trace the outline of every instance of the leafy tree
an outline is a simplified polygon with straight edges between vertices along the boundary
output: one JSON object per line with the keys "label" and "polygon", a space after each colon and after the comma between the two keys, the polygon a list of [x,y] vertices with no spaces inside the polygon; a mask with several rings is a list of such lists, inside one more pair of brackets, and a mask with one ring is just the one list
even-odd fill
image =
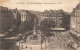
{"label": "leafy tree", "polygon": [[24,32],[33,30],[33,28],[34,24],[32,22],[28,22],[26,21],[22,23],[19,27],[19,32],[24,33]]}
{"label": "leafy tree", "polygon": [[51,27],[55,27],[55,23],[51,20],[43,19],[45,20],[41,21],[40,26],[40,31],[47,36],[50,35],[51,29]]}

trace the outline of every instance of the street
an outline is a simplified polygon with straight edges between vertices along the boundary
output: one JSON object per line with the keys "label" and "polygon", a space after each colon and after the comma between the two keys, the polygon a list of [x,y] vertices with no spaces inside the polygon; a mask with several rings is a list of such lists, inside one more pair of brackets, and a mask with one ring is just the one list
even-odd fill
{"label": "street", "polygon": [[54,49],[55,50],[61,49],[65,50],[63,49],[67,50],[67,42],[70,38],[67,37],[70,36],[68,32],[61,32],[61,33],[56,35],[56,36],[49,37],[49,45],[47,49],[49,50],[53,50]]}
{"label": "street", "polygon": [[[54,50],[58,50],[59,49],[59,50],[69,50],[69,48],[67,48],[68,40],[70,40],[73,39],[69,33],[69,31],[66,31],[66,32],[58,32],[58,33],[56,32],[57,34],[55,36],[49,36],[49,37],[46,37],[46,42],[43,43],[42,45],[42,50],[53,50],[54,49]],[[23,43],[22,42],[19,44],[19,41],[17,42],[14,41],[14,40],[5,40],[3,39],[1,44],[2,45],[2,48],[5,48],[1,50],[5,50],[6,49],[6,50],[41,50],[41,44],[38,44],[38,45],[29,45],[26,42],[24,42]],[[72,48],[70,50],[75,50]],[[44,40],[45,41],[45,40]]]}

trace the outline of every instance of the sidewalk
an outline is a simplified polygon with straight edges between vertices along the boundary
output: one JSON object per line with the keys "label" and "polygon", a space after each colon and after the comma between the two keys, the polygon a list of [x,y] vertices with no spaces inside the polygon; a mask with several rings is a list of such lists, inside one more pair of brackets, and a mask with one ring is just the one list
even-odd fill
{"label": "sidewalk", "polygon": [[[22,44],[21,43],[19,48],[21,49],[19,50],[41,50],[41,44],[39,45],[29,45],[25,43]],[[42,46],[43,50],[45,47],[45,43],[43,43]],[[19,41],[18,43],[17,41],[16,45],[19,46]],[[27,49],[26,47],[27,45]],[[21,48],[21,46],[22,46],[22,47]]]}

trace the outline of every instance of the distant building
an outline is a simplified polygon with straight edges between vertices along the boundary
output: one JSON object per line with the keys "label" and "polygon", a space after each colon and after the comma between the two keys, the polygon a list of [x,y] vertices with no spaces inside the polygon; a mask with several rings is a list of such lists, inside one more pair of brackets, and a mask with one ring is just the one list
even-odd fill
{"label": "distant building", "polygon": [[21,10],[19,11],[20,13],[21,19],[21,23],[23,23],[25,21],[30,21],[28,22],[34,21],[34,17],[35,17],[32,13],[27,10]]}
{"label": "distant building", "polygon": [[[30,30],[28,31],[35,29],[34,23],[35,24],[36,23],[35,19],[35,15],[30,12],[31,11],[25,10],[19,10],[20,15],[21,19],[21,25],[25,25],[25,29],[28,29],[25,31],[27,31]],[[33,32],[34,32],[34,31],[33,30]]]}
{"label": "distant building", "polygon": [[21,12],[21,20],[22,22],[26,21],[26,12]]}
{"label": "distant building", "polygon": [[[62,28],[66,29],[66,27],[70,28],[68,27],[70,24],[70,15],[62,10],[62,9],[58,10],[52,10],[48,11],[46,10],[37,16],[41,16],[39,17],[39,21],[41,21],[45,19],[49,20],[47,21],[52,21],[52,26],[53,24],[52,28]],[[67,20],[68,18],[68,22]],[[65,23],[65,27],[64,25]],[[68,26],[67,27],[67,25],[68,25]]]}
{"label": "distant building", "polygon": [[[77,43],[79,41],[80,43],[80,3],[75,7],[77,8],[73,8],[73,12],[72,12],[70,25],[71,26],[70,29],[72,33],[76,35],[75,38],[76,36],[78,40]],[[80,46],[80,45],[79,44],[79,46]]]}
{"label": "distant building", "polygon": [[7,31],[11,28],[11,20],[12,14],[10,10],[11,9],[9,9],[5,7],[0,6],[0,33],[3,33]]}

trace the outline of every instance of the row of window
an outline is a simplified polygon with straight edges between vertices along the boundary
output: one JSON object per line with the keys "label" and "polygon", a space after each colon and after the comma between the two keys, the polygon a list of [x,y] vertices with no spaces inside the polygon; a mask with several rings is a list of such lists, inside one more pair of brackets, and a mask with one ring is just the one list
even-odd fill
{"label": "row of window", "polygon": [[22,12],[21,15],[23,16],[24,15],[25,17],[26,13],[24,12]]}
{"label": "row of window", "polygon": [[53,18],[53,20],[51,17],[52,20],[45,18],[46,19],[49,21],[53,21],[58,23],[62,23],[63,20],[62,20],[58,18],[57,19]]}
{"label": "row of window", "polygon": [[28,18],[26,16],[22,16],[21,18]]}
{"label": "row of window", "polygon": [[80,30],[80,24],[76,24],[76,30]]}
{"label": "row of window", "polygon": [[73,24],[72,22],[71,27],[77,30],[80,30],[80,24],[74,23]]}
{"label": "row of window", "polygon": [[49,19],[57,19],[57,17],[43,17],[42,15],[42,18]]}
{"label": "row of window", "polygon": [[80,12],[75,12],[75,16],[80,16]]}
{"label": "row of window", "polygon": [[80,19],[79,18],[75,19],[76,18],[72,19],[72,22],[79,23],[80,23]]}
{"label": "row of window", "polygon": [[50,13],[46,13],[42,15],[46,16],[62,16],[62,14]]}

